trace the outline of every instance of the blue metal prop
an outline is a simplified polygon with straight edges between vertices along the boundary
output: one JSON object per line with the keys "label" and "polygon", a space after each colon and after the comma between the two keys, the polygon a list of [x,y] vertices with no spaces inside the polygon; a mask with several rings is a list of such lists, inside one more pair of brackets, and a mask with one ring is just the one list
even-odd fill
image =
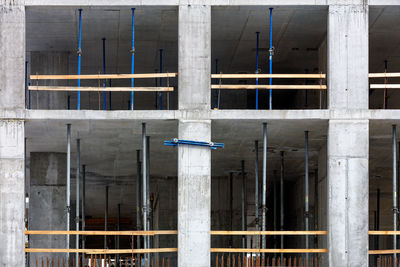
{"label": "blue metal prop", "polygon": [[175,138],[170,141],[164,141],[164,145],[169,146],[176,146],[181,144],[190,145],[201,146],[208,147],[211,149],[215,150],[218,148],[224,148],[224,143],[205,142],[201,141],[183,140]]}

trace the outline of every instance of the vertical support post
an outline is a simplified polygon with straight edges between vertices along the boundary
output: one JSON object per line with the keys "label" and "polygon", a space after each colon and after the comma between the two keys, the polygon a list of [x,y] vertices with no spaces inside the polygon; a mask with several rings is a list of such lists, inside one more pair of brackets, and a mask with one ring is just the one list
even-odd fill
{"label": "vertical support post", "polygon": [[[159,65],[160,73],[162,73],[163,69],[162,70],[163,64],[162,57],[163,53],[163,49],[159,49]],[[160,91],[158,94],[159,97],[158,102],[158,109],[161,110],[162,110],[162,94]],[[160,81],[159,83],[161,88],[162,86],[162,79],[160,76]]]}
{"label": "vertical support post", "polygon": [[[314,230],[317,231],[319,230],[318,223],[318,214],[319,202],[318,185],[319,181],[318,176],[318,169],[315,169],[314,172]],[[314,237],[314,248],[318,248],[318,237],[316,234]]]}
{"label": "vertical support post", "polygon": [[[273,170],[273,227],[274,231],[277,231],[277,171],[275,170]],[[273,238],[274,240],[274,247],[276,250],[277,246],[277,237],[275,234]],[[274,254],[275,256],[277,255],[275,254]]]}
{"label": "vertical support post", "polygon": [[[245,167],[245,162],[243,159],[241,162],[242,186],[242,231],[246,231],[247,229],[247,213],[246,209],[247,201],[246,186]],[[242,235],[242,248],[246,248],[246,235]],[[245,255],[243,252],[243,256]]]}
{"label": "vertical support post", "polygon": [[[307,109],[308,105],[308,89],[306,89],[305,92],[305,106]],[[309,70],[307,69],[305,69],[305,74],[308,74]],[[305,85],[307,85],[308,81],[307,83],[307,79],[305,79]]]}
{"label": "vertical support post", "polygon": [[[67,165],[66,169],[67,171],[67,175],[66,180],[67,178],[67,186],[66,191],[67,189],[66,196],[66,212],[67,212],[66,216],[67,224],[66,222],[67,227],[66,231],[70,231],[70,215],[71,211],[70,206],[70,171],[71,151],[71,124],[67,124]],[[66,240],[66,248],[69,249],[70,247],[70,237],[71,236],[67,235]],[[67,253],[67,258],[69,258],[69,253]]]}
{"label": "vertical support post", "polygon": [[[305,130],[305,231],[309,231],[309,165],[308,140],[308,136],[309,132]],[[307,234],[305,237],[305,244],[307,250],[309,247],[309,238]],[[307,252],[306,257],[308,263],[309,255],[309,254]]]}
{"label": "vertical support post", "polygon": [[[77,139],[77,161],[76,180],[76,214],[75,219],[76,227],[76,231],[79,231],[80,225],[79,219],[80,215],[80,186],[79,188],[80,180],[80,139]],[[75,242],[76,248],[77,249],[79,249],[79,234],[78,235],[77,233]],[[79,252],[76,252],[75,256],[75,260],[78,264],[79,256]]]}
{"label": "vertical support post", "polygon": [[[258,152],[258,140],[256,140],[255,143],[255,221],[256,231],[259,231],[259,182],[258,171],[259,173],[258,166],[258,159],[259,161]],[[259,237],[257,234],[256,239],[256,248],[259,248]]]}
{"label": "vertical support post", "polygon": [[[259,72],[259,36],[260,32],[256,32],[256,72],[254,73],[258,74]],[[256,92],[256,110],[260,109],[259,108],[259,91],[257,87]],[[256,85],[260,84],[259,83],[259,79],[257,77],[256,79]]]}
{"label": "vertical support post", "polygon": [[[152,208],[150,204],[150,153],[150,136],[146,136],[146,184],[147,182],[146,189],[147,187],[146,196],[147,202],[146,204],[148,212],[147,214],[147,218],[146,222],[148,230],[152,230],[152,225],[150,224],[151,220],[152,212]],[[150,236],[146,236],[148,248],[152,248],[152,240]],[[149,252],[148,257],[148,261],[150,265],[151,259],[151,255]]]}
{"label": "vertical support post", "polygon": [[[219,99],[220,89],[216,90],[213,91],[213,109],[219,109]],[[218,59],[215,59],[215,73],[218,74]],[[216,78],[215,80],[217,80]]]}
{"label": "vertical support post", "polygon": [[[380,190],[378,187],[377,191],[377,195],[376,210],[376,228],[375,230],[379,231],[380,229]],[[376,242],[376,250],[379,250],[379,235],[377,235],[375,236]]]}
{"label": "vertical support post", "polygon": [[[82,32],[81,28],[82,22],[82,9],[79,9],[79,31],[78,50],[78,75],[82,74],[81,73],[81,59],[82,55],[81,40]],[[77,110],[80,110],[80,101],[81,97],[80,92],[79,90],[77,93]],[[78,79],[78,87],[80,87],[80,79]]]}
{"label": "vertical support post", "polygon": [[27,104],[28,100],[27,102],[28,90],[28,61],[25,61],[25,78],[24,82],[25,80],[24,86],[25,84],[25,98],[24,96],[25,102],[25,107],[29,106]]}
{"label": "vertical support post", "polygon": [[[272,30],[272,14],[273,8],[270,8],[270,16],[269,35],[269,74],[272,74],[272,60],[274,52],[274,49],[272,45],[272,35],[273,37]],[[269,89],[269,109],[272,110],[272,89]],[[269,85],[272,85],[272,78],[269,78]]]}
{"label": "vertical support post", "polygon": [[[396,125],[392,125],[392,141],[393,161],[393,231],[397,231],[397,217],[398,213],[397,202],[397,142]],[[393,249],[396,250],[397,248],[397,237],[395,234],[393,237]],[[395,252],[393,255],[395,262],[397,259],[397,255]]]}
{"label": "vertical support post", "polygon": [[[280,154],[280,230],[283,231],[284,229],[284,151],[281,151]],[[284,247],[284,237],[285,236],[281,235],[280,240],[280,248],[283,249]],[[283,254],[281,252],[281,263],[283,259]]]}
{"label": "vertical support post", "polygon": [[[263,123],[263,165],[262,196],[262,231],[266,231],[266,212],[267,208],[266,207],[267,177],[267,123]],[[262,235],[262,249],[265,249],[266,245],[266,242],[265,235]],[[263,252],[262,255],[263,259],[265,258],[265,254]]]}
{"label": "vertical support post", "polygon": [[[108,231],[108,203],[109,191],[109,187],[110,186],[106,185],[105,190],[105,214],[104,227],[104,231]],[[106,249],[108,248],[107,241],[107,235],[104,235],[104,249]]]}
{"label": "vertical support post", "polygon": [[[143,230],[146,231],[148,230],[147,219],[148,214],[147,199],[147,149],[146,128],[146,123],[142,123],[142,146],[143,152],[142,159],[143,157],[142,164],[142,214]],[[147,237],[144,237],[144,249],[148,249]],[[147,260],[148,256],[146,253],[144,257],[146,262],[146,267],[148,263]]]}
{"label": "vertical support post", "polygon": [[[156,92],[158,91],[154,92],[155,101],[154,99],[155,107],[156,110],[158,107],[158,102],[157,100],[158,96],[158,92]],[[158,78],[155,78],[155,87],[158,87]],[[154,72],[157,73],[158,73],[158,69],[155,69]]]}
{"label": "vertical support post", "polygon": [[[117,209],[117,231],[120,231],[120,218],[121,208],[121,204],[118,204]],[[119,235],[117,236],[116,249],[118,249],[120,248],[120,237]],[[116,255],[117,265],[119,267],[120,265],[120,255],[118,254]]]}
{"label": "vertical support post", "polygon": [[[103,60],[103,74],[106,74],[106,55],[105,44],[106,38],[102,38],[102,44]],[[106,110],[106,93],[104,90],[103,95],[103,110]],[[106,87],[107,80],[105,78],[103,82],[103,87]]]}
{"label": "vertical support post", "polygon": [[[388,102],[388,95],[387,88],[385,88],[384,91],[384,109],[387,109],[388,105],[387,100]],[[386,60],[384,60],[385,69],[385,73],[387,73],[388,69],[388,61]],[[386,84],[388,83],[388,79],[389,78],[385,77],[384,82]]]}
{"label": "vertical support post", "polygon": [[[141,169],[140,154],[140,150],[136,150],[137,154],[137,162],[136,160],[137,166],[137,174],[136,193],[136,223],[137,229],[138,231],[142,229],[141,222]],[[137,244],[136,247],[138,250],[140,247],[140,236],[137,236],[136,239]],[[138,254],[138,257],[140,257],[140,254]]]}
{"label": "vertical support post", "polygon": [[[85,214],[86,196],[86,165],[82,165],[82,227],[81,225],[82,231],[85,231]],[[82,237],[82,249],[85,249],[85,245],[86,237],[84,234]],[[84,257],[85,253],[82,253],[84,259]]]}
{"label": "vertical support post", "polygon": [[[131,74],[134,74],[134,70],[135,54],[135,13],[135,8],[133,8],[131,9],[132,13],[132,32],[131,51]],[[134,110],[134,91],[131,91],[130,108],[132,110]],[[131,86],[133,89],[134,85],[134,80],[132,77],[131,82]]]}
{"label": "vertical support post", "polygon": [[[229,175],[229,219],[230,231],[233,231],[233,172],[230,172]],[[230,236],[229,247],[232,248],[233,246],[233,237],[232,235]]]}

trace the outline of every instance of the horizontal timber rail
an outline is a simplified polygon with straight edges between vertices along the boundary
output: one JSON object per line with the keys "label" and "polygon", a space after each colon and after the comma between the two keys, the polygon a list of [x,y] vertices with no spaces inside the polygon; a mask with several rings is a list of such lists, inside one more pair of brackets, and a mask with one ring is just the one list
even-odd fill
{"label": "horizontal timber rail", "polygon": [[90,79],[94,80],[103,79],[133,79],[156,78],[170,78],[177,77],[178,73],[146,73],[144,74],[95,74],[73,75],[30,75],[30,79],[33,80],[67,80]]}
{"label": "horizontal timber rail", "polygon": [[90,235],[94,236],[99,235],[103,236],[106,235],[131,236],[143,236],[166,235],[176,235],[178,231],[174,230],[165,230],[143,231],[55,231],[33,230],[27,230],[29,231],[25,231],[25,235],[79,235],[86,235],[90,236]]}
{"label": "horizontal timber rail", "polygon": [[130,92],[134,91],[145,92],[149,92],[160,91],[167,92],[174,91],[174,87],[78,87],[56,86],[29,86],[28,89],[32,91],[90,91],[88,92],[93,91],[97,92],[102,91],[109,91]]}
{"label": "horizontal timber rail", "polygon": [[230,248],[211,248],[210,252],[219,253],[325,253],[329,251],[326,249],[256,249]]}
{"label": "horizontal timber rail", "polygon": [[269,78],[287,78],[316,79],[325,79],[327,75],[323,74],[224,74],[220,73],[222,74],[213,74],[212,73],[211,78],[224,79],[230,79],[234,78],[239,79],[253,79],[260,78],[258,79]]}
{"label": "horizontal timber rail", "polygon": [[290,90],[297,89],[310,90],[308,89],[315,90],[326,90],[328,86],[324,85],[247,85],[243,84],[245,85],[238,84],[240,85],[222,84],[215,84],[211,86],[211,89],[285,89]]}
{"label": "horizontal timber rail", "polygon": [[211,231],[211,235],[327,235],[328,231]]}
{"label": "horizontal timber rail", "polygon": [[74,253],[79,252],[77,253],[96,254],[129,254],[133,253],[137,254],[152,253],[161,253],[176,252],[179,250],[176,248],[163,248],[141,249],[61,249],[41,248],[25,248],[25,252],[34,253]]}

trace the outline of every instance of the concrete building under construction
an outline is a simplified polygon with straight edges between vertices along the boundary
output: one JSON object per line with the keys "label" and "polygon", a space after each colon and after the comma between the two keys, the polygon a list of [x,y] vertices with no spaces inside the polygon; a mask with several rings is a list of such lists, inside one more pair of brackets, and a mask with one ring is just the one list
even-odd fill
{"label": "concrete building under construction", "polygon": [[0,0],[0,266],[15,267],[61,266],[232,267],[289,266],[379,266],[400,266],[400,220],[398,192],[400,188],[400,92],[400,0],[26,0]]}

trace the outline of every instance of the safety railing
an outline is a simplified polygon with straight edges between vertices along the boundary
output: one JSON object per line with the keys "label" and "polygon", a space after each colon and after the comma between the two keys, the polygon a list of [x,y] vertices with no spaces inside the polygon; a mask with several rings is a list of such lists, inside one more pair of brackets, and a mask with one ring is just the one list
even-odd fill
{"label": "safety railing", "polygon": [[[143,74],[95,74],[73,75],[30,75],[30,84],[27,88],[28,91],[58,91],[77,92],[79,96],[80,92],[131,92],[131,102],[130,106],[133,111],[134,107],[133,96],[134,92],[170,92],[174,91],[174,87],[170,86],[170,78],[174,78],[177,77],[177,73],[147,73]],[[143,86],[137,87],[136,86],[130,87],[117,87],[105,86],[106,84],[105,80],[118,79],[148,79],[150,78],[167,78],[166,86],[144,87]],[[42,80],[98,80],[98,86],[85,87],[81,86],[40,86],[38,82]],[[77,109],[80,109],[80,98],[78,95],[77,102]],[[99,108],[101,101],[99,97]],[[29,95],[29,104],[30,102],[30,93]]]}
{"label": "safety railing", "polygon": [[370,83],[370,88],[371,92],[376,89],[383,89],[383,109],[387,109],[388,107],[388,97],[389,99],[388,93],[388,89],[400,89],[400,84],[390,84],[389,82],[389,78],[400,78],[400,73],[391,73],[385,72],[383,73],[370,73],[369,76],[370,79],[383,78],[384,78],[384,83]]}

